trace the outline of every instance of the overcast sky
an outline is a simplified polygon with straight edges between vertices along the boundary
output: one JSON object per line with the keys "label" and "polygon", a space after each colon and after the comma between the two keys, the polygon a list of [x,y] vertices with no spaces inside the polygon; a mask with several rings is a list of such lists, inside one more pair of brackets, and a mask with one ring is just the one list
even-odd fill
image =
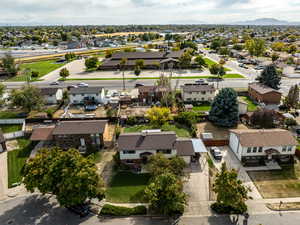
{"label": "overcast sky", "polygon": [[0,0],[0,23],[15,23],[62,24],[156,24],[199,23],[203,22],[210,23],[226,23],[238,21],[250,20],[258,18],[274,18],[282,20],[296,21],[300,21],[300,0]]}

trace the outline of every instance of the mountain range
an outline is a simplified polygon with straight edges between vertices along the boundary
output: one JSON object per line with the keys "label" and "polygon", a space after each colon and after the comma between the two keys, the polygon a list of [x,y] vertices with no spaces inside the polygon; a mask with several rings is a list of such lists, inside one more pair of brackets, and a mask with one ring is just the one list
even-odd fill
{"label": "mountain range", "polygon": [[259,26],[270,25],[283,25],[287,26],[296,25],[300,25],[300,22],[292,22],[283,20],[279,20],[274,18],[257,18],[259,19],[245,21],[241,21],[237,22],[231,24],[236,25],[255,25]]}

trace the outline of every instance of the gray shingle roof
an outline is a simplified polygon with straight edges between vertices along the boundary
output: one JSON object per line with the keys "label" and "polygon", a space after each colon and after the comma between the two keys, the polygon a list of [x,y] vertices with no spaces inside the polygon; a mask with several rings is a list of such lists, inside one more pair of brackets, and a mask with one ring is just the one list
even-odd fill
{"label": "gray shingle roof", "polygon": [[192,92],[209,91],[214,91],[216,90],[214,86],[215,85],[208,85],[188,84],[189,85],[185,85],[181,86],[181,87],[184,92]]}
{"label": "gray shingle roof", "polygon": [[104,87],[80,87],[76,88],[71,88],[69,92],[71,94],[97,94],[101,92],[103,88]]}
{"label": "gray shingle roof", "polygon": [[119,151],[126,150],[155,150],[172,149],[175,147],[176,139],[176,133],[174,132],[160,132],[156,133],[148,133],[143,135],[142,133],[125,133],[120,135],[118,139],[118,147]]}
{"label": "gray shingle roof", "polygon": [[43,96],[46,95],[55,95],[57,93],[58,89],[59,88],[40,88],[41,93]]}
{"label": "gray shingle roof", "polygon": [[195,153],[193,144],[191,139],[177,139],[175,146],[177,150],[177,155],[180,156],[193,156]]}
{"label": "gray shingle roof", "polygon": [[59,135],[70,134],[68,135],[75,134],[100,134],[104,132],[107,121],[105,120],[87,120],[83,121],[63,121],[58,123],[54,129],[52,134],[55,135]]}
{"label": "gray shingle roof", "polygon": [[267,86],[263,85],[259,83],[252,83],[248,85],[250,86],[249,87],[253,89],[257,92],[261,94],[267,94],[265,93],[275,92],[280,93],[280,92],[274,89]]}

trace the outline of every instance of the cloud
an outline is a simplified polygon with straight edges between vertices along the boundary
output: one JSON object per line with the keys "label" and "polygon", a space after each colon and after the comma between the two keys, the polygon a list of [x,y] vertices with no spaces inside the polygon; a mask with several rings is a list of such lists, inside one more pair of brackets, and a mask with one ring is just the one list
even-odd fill
{"label": "cloud", "polygon": [[100,0],[5,0],[0,0],[3,7],[0,7],[0,19],[1,23],[29,23],[52,24],[159,24],[188,22],[203,21],[209,23],[225,23],[235,21],[254,19],[262,17],[272,17],[284,20],[300,21],[300,14],[298,13],[300,9],[300,4],[296,4],[294,0],[277,1],[273,0],[196,0]]}

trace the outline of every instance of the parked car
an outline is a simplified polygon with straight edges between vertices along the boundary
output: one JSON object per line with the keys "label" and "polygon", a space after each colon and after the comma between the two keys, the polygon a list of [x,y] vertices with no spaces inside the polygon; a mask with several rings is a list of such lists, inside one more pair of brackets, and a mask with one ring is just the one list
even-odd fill
{"label": "parked car", "polygon": [[138,83],[136,83],[135,85],[135,89],[136,88],[143,86],[144,86],[144,84]]}
{"label": "parked car", "polygon": [[239,67],[247,69],[249,68],[244,64],[239,64]]}
{"label": "parked car", "polygon": [[59,85],[59,82],[55,81],[50,83],[51,86],[55,85]]}
{"label": "parked car", "polygon": [[255,70],[263,70],[264,68],[264,66],[260,66],[262,65],[254,67]]}
{"label": "parked car", "polygon": [[87,204],[81,204],[79,205],[78,205],[66,207],[67,209],[80,216],[80,217],[84,217],[88,215],[90,211],[90,206]]}
{"label": "parked car", "polygon": [[200,80],[196,80],[195,83],[198,84],[204,84],[205,82],[205,80],[203,79],[198,79]]}
{"label": "parked car", "polygon": [[78,83],[77,86],[80,87],[86,87],[90,86],[86,83],[80,82],[82,83]]}
{"label": "parked car", "polygon": [[76,85],[70,85],[66,88],[69,90],[72,88],[78,88],[78,86]]}
{"label": "parked car", "polygon": [[222,154],[219,148],[215,147],[211,147],[210,150],[211,153],[215,160],[217,160],[221,161],[222,159]]}

